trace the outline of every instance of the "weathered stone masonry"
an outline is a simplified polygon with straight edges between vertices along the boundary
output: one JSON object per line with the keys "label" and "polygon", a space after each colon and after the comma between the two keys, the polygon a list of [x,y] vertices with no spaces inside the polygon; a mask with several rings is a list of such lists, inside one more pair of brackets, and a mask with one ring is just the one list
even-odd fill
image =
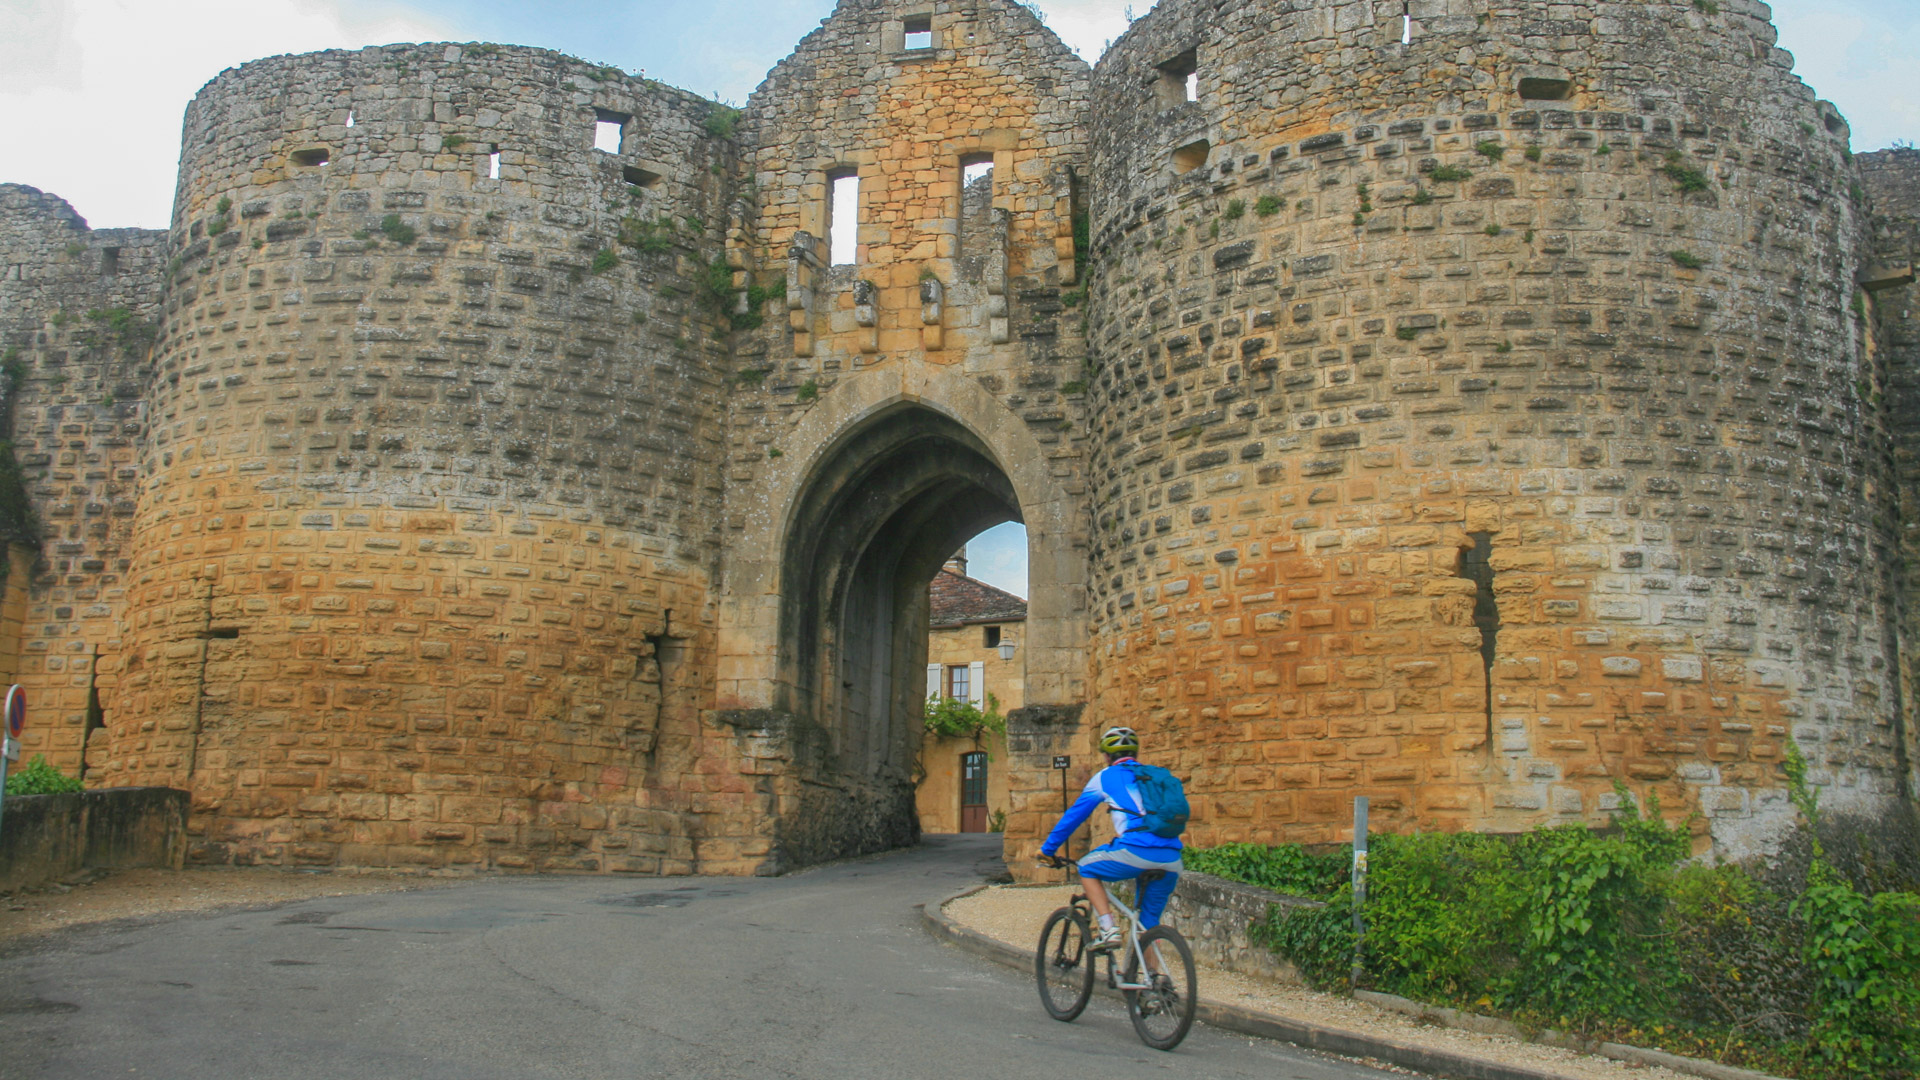
{"label": "weathered stone masonry", "polygon": [[[1130,722],[1187,778],[1201,813],[1194,839],[1336,839],[1355,793],[1392,827],[1509,829],[1603,816],[1617,782],[1702,818],[1702,841],[1731,856],[1762,850],[1791,817],[1778,789],[1784,741],[1797,740],[1838,808],[1870,818],[1910,804],[1913,781],[1913,273],[1920,162],[1910,150],[1847,158],[1845,121],[1792,77],[1761,3],[1605,3],[1162,1],[1090,69],[1008,0],[845,0],[736,113],[679,91],[538,49],[437,44],[271,58],[221,74],[188,107],[175,217],[168,231],[90,230],[62,201],[24,187],[0,187],[0,326],[14,442],[40,550],[17,558],[4,651],[39,705],[30,747],[99,786],[160,783],[190,790],[196,860],[758,873],[909,841],[929,576],[973,531],[1010,519],[1029,527],[1032,605],[1021,647],[1028,704],[1011,718],[1009,848],[1029,846],[1059,798],[1052,754],[1092,764],[1091,731]],[[859,178],[857,222],[833,222],[828,194],[836,177]],[[856,229],[857,256],[835,266],[827,242],[836,227]]]}

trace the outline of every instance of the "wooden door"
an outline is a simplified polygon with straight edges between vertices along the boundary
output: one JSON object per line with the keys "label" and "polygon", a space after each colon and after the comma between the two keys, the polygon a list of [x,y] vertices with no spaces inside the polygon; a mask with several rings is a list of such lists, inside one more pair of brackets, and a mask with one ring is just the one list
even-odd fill
{"label": "wooden door", "polygon": [[988,832],[987,786],[988,770],[988,754],[976,751],[963,754],[961,762],[961,812],[960,831],[965,832]]}

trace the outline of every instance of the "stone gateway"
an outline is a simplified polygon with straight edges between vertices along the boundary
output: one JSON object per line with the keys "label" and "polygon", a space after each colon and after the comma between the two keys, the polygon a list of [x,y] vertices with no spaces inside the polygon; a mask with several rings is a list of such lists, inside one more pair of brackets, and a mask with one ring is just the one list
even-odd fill
{"label": "stone gateway", "polygon": [[210,862],[761,874],[912,842],[931,577],[969,536],[1005,520],[1025,523],[1031,552],[1022,706],[1008,718],[1009,851],[1031,849],[1058,800],[1054,754],[1090,766],[1092,731],[1131,723],[1194,797],[1194,840],[1338,841],[1357,793],[1386,827],[1509,831],[1606,817],[1621,789],[1696,818],[1699,849],[1734,858],[1767,851],[1793,820],[1779,763],[1797,743],[1835,810],[1884,829],[1911,827],[1915,770],[1913,558],[1920,557],[1920,339],[1911,266],[1920,238],[1920,153],[1849,154],[1846,120],[1794,78],[1762,3],[1163,0],[1090,69],[1013,0],[844,0],[739,110],[548,51],[468,42],[273,57],[219,74],[189,105],[170,229],[94,230],[57,197],[0,184],[0,345],[12,439],[0,507],[11,542],[0,649],[42,716],[26,747],[97,787],[162,784],[191,792],[190,859]]}

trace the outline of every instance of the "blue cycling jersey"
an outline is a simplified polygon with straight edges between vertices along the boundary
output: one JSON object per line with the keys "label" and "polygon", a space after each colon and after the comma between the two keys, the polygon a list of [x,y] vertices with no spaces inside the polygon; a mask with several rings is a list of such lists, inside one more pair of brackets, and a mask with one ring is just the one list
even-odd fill
{"label": "blue cycling jersey", "polygon": [[1064,844],[1074,831],[1104,805],[1109,806],[1118,842],[1125,847],[1163,851],[1181,851],[1183,847],[1182,839],[1162,837],[1147,831],[1141,824],[1144,808],[1131,766],[1138,764],[1131,758],[1123,758],[1097,773],[1091,778],[1079,797],[1066,811],[1047,837],[1042,852],[1051,856]]}

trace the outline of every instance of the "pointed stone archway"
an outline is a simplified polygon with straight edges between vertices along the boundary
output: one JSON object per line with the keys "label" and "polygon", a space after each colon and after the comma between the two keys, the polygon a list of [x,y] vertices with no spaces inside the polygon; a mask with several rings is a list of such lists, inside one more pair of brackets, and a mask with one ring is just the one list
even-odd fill
{"label": "pointed stone archway", "polygon": [[912,843],[916,833],[911,766],[919,743],[927,627],[927,583],[946,557],[969,537],[1002,521],[1019,520],[1028,527],[1031,595],[1024,655],[1029,705],[1066,705],[1084,699],[1082,638],[1083,566],[1073,538],[1084,534],[1078,499],[1053,479],[1043,447],[1004,405],[965,378],[917,367],[864,373],[835,386],[791,433],[793,465],[769,473],[764,517],[747,523],[747,536],[731,550],[721,613],[720,674],[714,723],[778,762],[763,784],[774,832],[768,851],[768,870]]}

